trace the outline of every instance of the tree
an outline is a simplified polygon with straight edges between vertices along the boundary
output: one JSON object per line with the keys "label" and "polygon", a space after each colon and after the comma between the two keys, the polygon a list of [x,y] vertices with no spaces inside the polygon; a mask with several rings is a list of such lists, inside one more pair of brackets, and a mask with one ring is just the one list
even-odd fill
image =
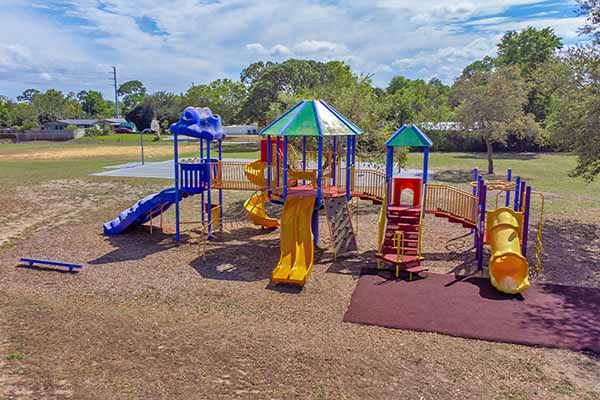
{"label": "tree", "polygon": [[138,80],[131,80],[120,85],[117,91],[118,95],[123,97],[123,104],[124,108],[123,112],[125,113],[131,110],[136,106],[142,103],[144,98],[146,94],[146,89],[144,85]]}
{"label": "tree", "polygon": [[37,117],[35,113],[31,104],[26,102],[10,102],[8,103],[10,127],[16,127],[21,126],[25,124],[30,121],[33,121],[37,125]]}
{"label": "tree", "polygon": [[42,124],[48,122],[55,121],[64,118],[66,99],[62,92],[54,89],[50,89],[43,93],[38,93],[34,94],[31,100],[31,104],[39,123]]}
{"label": "tree", "polygon": [[161,91],[158,92],[146,97],[144,102],[151,105],[154,110],[156,117],[161,124],[167,121],[168,124],[178,121],[181,112],[184,107],[190,105],[190,104],[183,102],[181,96],[172,93]]}
{"label": "tree", "polygon": [[485,56],[482,60],[478,60],[472,63],[463,69],[462,74],[464,76],[470,76],[477,72],[489,72],[495,69],[497,65],[496,63],[496,59],[488,56]]}
{"label": "tree", "polygon": [[31,103],[33,96],[40,93],[40,91],[36,89],[30,89],[32,88],[24,90],[21,95],[17,96],[17,101]]}
{"label": "tree", "polygon": [[593,39],[594,45],[600,45],[600,0],[577,0],[579,7],[579,14],[587,17],[586,23],[580,30],[581,35],[591,35]]}
{"label": "tree", "polygon": [[197,85],[190,87],[184,96],[184,101],[186,106],[209,107],[213,113],[218,114],[228,123],[237,123],[241,121],[240,112],[246,97],[246,87],[242,84],[238,82],[234,82],[229,79],[218,79],[207,85]]}
{"label": "tree", "polygon": [[557,36],[552,28],[548,27],[541,29],[529,27],[519,32],[509,31],[503,36],[498,45],[498,57],[496,61],[498,65],[518,65],[521,69],[523,75],[527,80],[538,66],[546,62],[554,55],[555,51],[561,49],[563,46],[561,39]]}
{"label": "tree", "polygon": [[290,59],[281,63],[261,62],[252,64],[243,70],[240,77],[241,82],[246,85],[248,94],[243,104],[241,117],[245,120],[258,122],[263,124],[267,122],[267,114],[271,108],[272,104],[278,102],[281,94],[293,97],[303,90],[315,88],[325,83],[331,76],[327,74],[335,67],[323,63],[311,60],[304,60]]}
{"label": "tree", "polygon": [[151,128],[151,123],[155,116],[154,108],[149,104],[145,103],[134,107],[125,117],[127,121],[134,123],[139,131]]}
{"label": "tree", "polygon": [[386,89],[387,96],[383,98],[384,108],[384,117],[387,122],[392,124],[396,129],[404,124],[415,123],[447,121],[451,113],[448,104],[448,97],[450,88],[442,83],[439,79],[434,78],[427,82],[423,80],[412,80],[399,76],[395,76]]}
{"label": "tree", "polygon": [[0,95],[0,128],[10,127],[11,125],[10,105],[10,101],[7,97]]}
{"label": "tree", "polygon": [[82,109],[88,117],[97,118],[106,118],[111,116],[112,110],[107,103],[100,92],[96,91],[82,91],[77,94],[78,101],[81,105]]}
{"label": "tree", "polygon": [[487,151],[488,167],[488,174],[494,174],[493,153],[493,144],[498,143],[504,143],[510,133],[521,137],[525,136],[535,138],[539,136],[539,128],[532,115],[524,113],[523,108],[527,102],[527,86],[516,67],[503,67],[495,71],[485,72],[476,72],[468,77],[463,76],[454,86],[453,93],[459,103],[457,111],[457,117],[465,130],[478,133],[485,143]]}

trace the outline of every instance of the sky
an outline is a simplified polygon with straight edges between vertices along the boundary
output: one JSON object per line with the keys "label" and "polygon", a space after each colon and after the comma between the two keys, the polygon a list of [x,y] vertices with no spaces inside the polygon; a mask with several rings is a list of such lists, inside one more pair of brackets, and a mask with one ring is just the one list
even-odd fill
{"label": "sky", "polygon": [[494,56],[499,38],[508,30],[519,30],[529,27],[552,27],[567,45],[580,41],[576,31],[584,22],[584,18],[577,15],[575,0],[279,0],[0,0],[0,94],[13,98],[28,88],[46,89],[57,88],[63,91],[99,90],[108,98],[113,97],[111,65],[117,66],[118,82],[140,79],[151,92],[162,90],[177,93],[183,92],[193,84],[206,83],[218,78],[238,79],[242,69],[253,62],[261,60],[282,61],[289,58],[345,61],[358,73],[373,73],[374,84],[384,87],[394,75],[426,79],[437,77],[450,84],[465,66],[487,55]]}

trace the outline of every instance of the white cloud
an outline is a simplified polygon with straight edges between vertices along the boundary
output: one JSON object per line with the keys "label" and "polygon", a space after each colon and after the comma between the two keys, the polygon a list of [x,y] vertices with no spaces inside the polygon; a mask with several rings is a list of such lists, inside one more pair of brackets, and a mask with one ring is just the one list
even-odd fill
{"label": "white cloud", "polygon": [[[467,64],[485,55],[493,54],[498,37],[507,29],[521,29],[527,26],[552,26],[560,36],[573,41],[583,18],[547,13],[555,11],[544,0],[458,0],[454,2],[435,0],[342,0],[336,2],[312,0],[223,0],[215,2],[200,2],[196,0],[109,0],[56,0],[48,1],[2,0],[3,10],[0,14],[0,86],[12,96],[34,83],[71,90],[94,86],[110,94],[107,66],[118,65],[120,80],[140,79],[152,90],[183,91],[193,82],[203,82],[225,76],[236,78],[242,68],[255,61],[270,59],[278,61],[292,57],[326,60],[338,59],[348,62],[356,72],[376,72],[376,83],[384,86],[393,74],[402,73],[414,77],[438,76],[449,81]],[[532,13],[527,22],[516,21],[505,12],[513,6],[526,6]],[[138,23],[142,17],[152,21],[163,34],[155,35],[144,31]],[[52,78],[50,82],[44,80],[45,73]]]}
{"label": "white cloud", "polygon": [[494,37],[490,38],[478,38],[463,46],[459,47],[449,47],[441,48],[432,53],[425,52],[421,52],[411,57],[395,59],[392,64],[400,74],[412,75],[408,72],[415,69],[426,79],[437,77],[443,80],[449,81],[458,76],[464,67],[474,61],[494,54],[499,37]]}
{"label": "white cloud", "polygon": [[348,50],[345,45],[326,41],[310,40],[306,40],[293,45],[292,48],[282,44],[275,44],[270,48],[266,48],[262,43],[254,43],[246,44],[245,48],[250,52],[260,55],[267,55],[275,57],[302,57],[306,58],[310,57],[318,59],[329,59],[333,57],[341,58],[345,57],[355,60],[358,58],[356,57],[347,56]]}
{"label": "white cloud", "polygon": [[329,42],[330,41],[312,40],[304,40],[304,41],[297,43],[294,47],[295,52],[299,54],[306,54],[310,55],[317,54],[326,54],[328,55],[345,54],[348,50],[344,44]]}

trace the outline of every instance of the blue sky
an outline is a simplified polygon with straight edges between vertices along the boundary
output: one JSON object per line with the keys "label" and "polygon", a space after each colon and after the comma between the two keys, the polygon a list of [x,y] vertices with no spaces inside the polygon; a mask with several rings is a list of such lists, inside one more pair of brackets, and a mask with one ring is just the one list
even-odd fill
{"label": "blue sky", "polygon": [[65,91],[98,90],[111,97],[110,66],[117,65],[119,82],[140,79],[151,91],[164,90],[178,93],[187,89],[193,83],[203,83],[222,77],[237,79],[242,68],[257,60],[281,61],[291,57],[324,60],[345,60],[357,72],[373,73],[376,85],[385,86],[394,75],[428,79],[436,77],[451,83],[464,66],[487,55],[495,55],[497,41],[506,30],[521,30],[528,26],[553,28],[567,45],[580,41],[576,30],[585,22],[576,13],[576,3],[570,0],[457,0],[453,1],[429,0],[221,0],[36,0],[32,1],[0,0],[0,95],[14,97],[31,86],[43,90],[53,87]]}

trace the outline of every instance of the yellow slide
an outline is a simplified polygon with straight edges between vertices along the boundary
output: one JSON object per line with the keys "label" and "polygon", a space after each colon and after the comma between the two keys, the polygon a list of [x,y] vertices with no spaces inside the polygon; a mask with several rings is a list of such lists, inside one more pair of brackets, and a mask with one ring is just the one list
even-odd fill
{"label": "yellow slide", "polygon": [[526,258],[522,255],[521,248],[521,240],[523,221],[523,213],[517,212],[509,208],[503,207],[487,213],[486,231],[488,240],[491,246],[491,253],[489,265],[489,273],[492,285],[501,292],[512,294],[520,293],[529,288],[529,266]]}
{"label": "yellow slide", "polygon": [[[244,208],[248,217],[254,224],[269,228],[274,228],[279,226],[279,222],[275,219],[268,216],[265,211],[265,204],[269,201],[265,192],[255,192],[244,204]],[[257,160],[245,165],[244,172],[247,178],[254,184],[262,188],[266,187],[265,169],[267,164],[259,160]]]}
{"label": "yellow slide", "polygon": [[279,226],[278,220],[270,217],[266,214],[265,209],[265,205],[268,200],[266,192],[255,192],[249,199],[245,201],[244,208],[248,217],[255,225],[259,225],[268,228],[275,228]]}
{"label": "yellow slide", "polygon": [[265,170],[267,163],[263,162],[260,160],[256,160],[244,166],[244,172],[249,181],[261,188],[266,187],[266,183]]}
{"label": "yellow slide", "polygon": [[288,283],[304,285],[311,271],[314,260],[314,253],[313,236],[311,226],[311,220],[315,202],[315,196],[292,195],[287,197],[282,214],[282,223],[280,243],[280,251],[281,253],[279,262],[272,273],[272,281],[278,283]]}

